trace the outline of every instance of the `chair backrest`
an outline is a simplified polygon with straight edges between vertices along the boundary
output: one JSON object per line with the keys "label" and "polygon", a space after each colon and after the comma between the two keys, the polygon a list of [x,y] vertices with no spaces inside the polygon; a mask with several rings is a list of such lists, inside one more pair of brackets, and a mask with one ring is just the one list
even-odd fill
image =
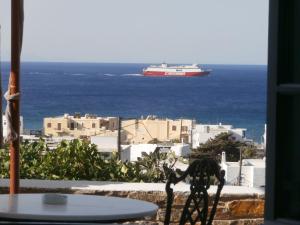
{"label": "chair backrest", "polygon": [[[220,196],[221,191],[223,187],[225,180],[224,181],[225,172],[223,169],[221,172],[219,164],[213,159],[200,159],[193,162],[183,174],[179,177],[177,177],[174,171],[169,171],[170,173],[166,186],[167,198],[167,205],[164,225],[168,225],[170,223],[171,211],[174,197],[173,190],[172,186],[184,180],[189,176],[190,182],[190,194],[188,197],[181,215],[180,222],[179,224],[182,225],[189,223],[192,225],[198,223],[196,222],[201,222],[202,225],[209,225],[212,223]],[[209,189],[211,181],[214,175],[218,181],[217,192],[212,198],[213,200],[213,204],[210,210],[210,213],[208,213],[209,206],[208,199],[209,197],[207,191]]]}

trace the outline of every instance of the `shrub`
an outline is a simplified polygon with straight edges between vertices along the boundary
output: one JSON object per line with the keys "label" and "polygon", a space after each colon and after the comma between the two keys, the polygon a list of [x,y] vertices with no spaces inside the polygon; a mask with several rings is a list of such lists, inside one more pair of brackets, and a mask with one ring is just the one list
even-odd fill
{"label": "shrub", "polygon": [[[143,158],[139,159],[138,162],[123,162],[117,158],[119,157],[115,152],[110,159],[103,159],[101,153],[97,151],[96,145],[90,144],[88,142],[76,139],[71,141],[62,141],[55,150],[50,150],[42,139],[37,142],[31,143],[27,141],[23,142],[20,146],[20,178],[27,179],[73,180],[123,181],[128,182],[162,182],[166,180],[166,176],[163,167],[172,168],[177,159],[174,155],[165,153],[159,153],[158,150],[150,154],[145,154]],[[0,150],[0,162],[1,178],[9,178],[9,156],[8,145],[5,148]]]}

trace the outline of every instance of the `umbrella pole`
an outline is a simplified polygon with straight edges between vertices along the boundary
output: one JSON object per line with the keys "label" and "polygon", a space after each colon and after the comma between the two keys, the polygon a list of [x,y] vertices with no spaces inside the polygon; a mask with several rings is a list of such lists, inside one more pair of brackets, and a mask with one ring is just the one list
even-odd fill
{"label": "umbrella pole", "polygon": [[[20,72],[20,63],[21,41],[21,34],[22,30],[20,21],[21,21],[21,0],[11,0],[11,64],[10,83],[9,88],[10,94],[15,94],[20,92],[20,84],[19,80]],[[14,194],[19,192],[19,143],[20,125],[19,127],[20,120],[19,103],[19,99],[17,99],[12,102],[12,128],[16,131],[18,138],[15,140],[10,142],[10,194]]]}
{"label": "umbrella pole", "polygon": [[3,131],[3,121],[2,104],[2,69],[1,52],[1,47],[2,35],[1,37],[2,33],[1,26],[0,24],[0,97],[1,95],[0,100],[0,147],[1,149],[4,148]]}

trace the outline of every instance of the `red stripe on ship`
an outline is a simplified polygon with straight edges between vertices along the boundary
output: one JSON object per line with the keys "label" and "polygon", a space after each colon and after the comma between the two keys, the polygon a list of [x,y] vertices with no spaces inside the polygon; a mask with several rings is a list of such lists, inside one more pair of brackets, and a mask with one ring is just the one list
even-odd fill
{"label": "red stripe on ship", "polygon": [[209,71],[195,72],[184,72],[181,74],[170,74],[169,72],[157,71],[144,71],[143,74],[145,76],[201,76],[208,75],[209,73]]}

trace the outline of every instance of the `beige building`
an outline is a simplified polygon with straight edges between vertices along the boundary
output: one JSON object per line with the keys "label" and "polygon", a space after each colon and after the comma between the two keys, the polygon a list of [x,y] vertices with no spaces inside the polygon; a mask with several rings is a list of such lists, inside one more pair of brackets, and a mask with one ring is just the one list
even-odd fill
{"label": "beige building", "polygon": [[191,131],[194,125],[194,121],[189,119],[179,119],[175,120],[167,119],[160,119],[153,116],[149,116],[145,119],[141,118],[142,119],[136,119],[122,120],[122,125],[121,125],[123,133],[125,136],[125,144],[139,144],[148,143],[153,140],[164,141],[172,141],[181,142],[182,140],[186,143],[191,143]]}
{"label": "beige building", "polygon": [[65,114],[65,115],[57,117],[44,118],[44,125],[43,123],[44,130],[44,134],[48,136],[58,137],[61,136],[72,136],[76,138],[84,137],[88,137],[98,135],[108,135],[113,132],[117,130],[119,122],[117,117],[99,117],[92,115],[87,114],[83,116],[79,114],[75,114],[74,116],[68,115],[70,114]]}

